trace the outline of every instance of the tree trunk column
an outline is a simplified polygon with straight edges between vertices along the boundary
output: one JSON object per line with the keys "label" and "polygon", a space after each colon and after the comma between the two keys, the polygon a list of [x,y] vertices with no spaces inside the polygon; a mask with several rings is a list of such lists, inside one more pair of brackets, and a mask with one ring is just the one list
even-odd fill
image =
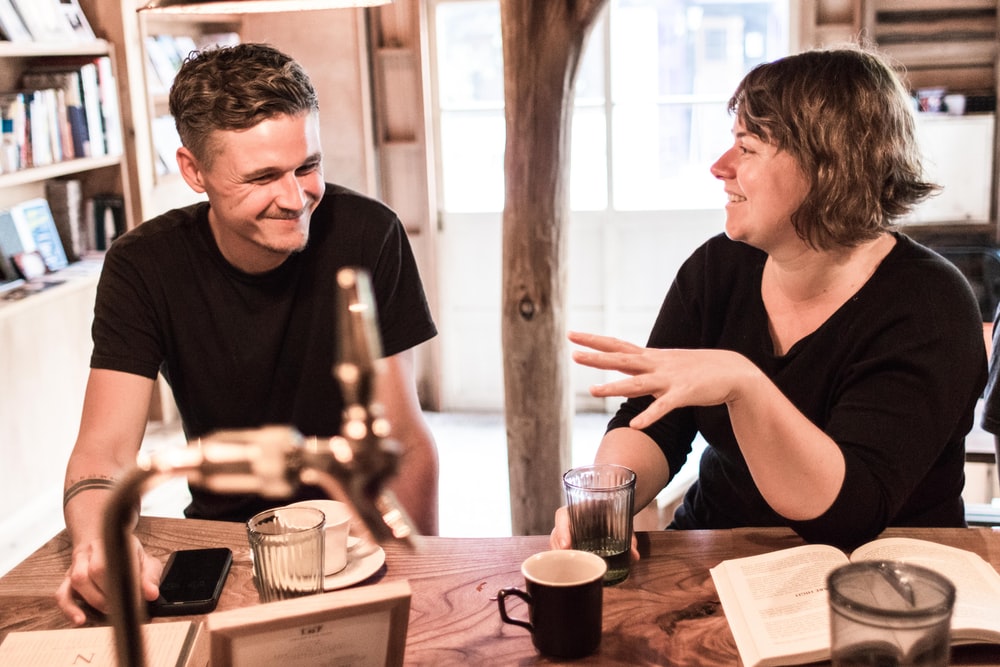
{"label": "tree trunk column", "polygon": [[514,534],[543,534],[551,531],[554,511],[562,504],[561,474],[569,467],[572,414],[569,361],[566,340],[566,261],[569,206],[568,202],[569,158],[574,80],[587,33],[605,0],[501,0],[507,140],[505,158],[506,197],[503,218],[503,267],[502,334],[512,529]]}

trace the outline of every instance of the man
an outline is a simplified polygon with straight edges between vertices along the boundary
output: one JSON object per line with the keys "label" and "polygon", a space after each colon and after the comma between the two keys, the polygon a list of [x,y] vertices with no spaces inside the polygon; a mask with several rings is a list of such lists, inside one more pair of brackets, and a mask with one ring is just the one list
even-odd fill
{"label": "man", "polygon": [[[339,433],[343,400],[331,372],[336,342],[335,275],[342,266],[358,266],[370,272],[386,360],[375,391],[403,451],[401,471],[389,485],[422,533],[437,531],[437,457],[434,443],[420,410],[413,377],[412,348],[436,334],[409,244],[397,216],[380,203],[323,180],[317,96],[304,70],[288,56],[266,45],[246,44],[198,53],[184,64],[171,87],[170,105],[183,144],[176,154],[182,177],[194,191],[206,194],[209,202],[167,212],[118,239],[107,253],[95,307],[94,348],[79,435],[67,467],[63,513],[74,545],[72,564],[55,597],[65,614],[77,625],[86,619],[77,599],[105,611],[103,511],[116,475],[131,464],[141,443],[156,375],[160,370],[171,386],[188,439],[218,430],[287,423],[306,435],[329,436]],[[255,496],[222,496],[193,487],[187,517],[242,521],[275,502]],[[143,598],[156,599],[162,566],[134,539]],[[320,489],[306,487],[296,499],[321,496]]]}

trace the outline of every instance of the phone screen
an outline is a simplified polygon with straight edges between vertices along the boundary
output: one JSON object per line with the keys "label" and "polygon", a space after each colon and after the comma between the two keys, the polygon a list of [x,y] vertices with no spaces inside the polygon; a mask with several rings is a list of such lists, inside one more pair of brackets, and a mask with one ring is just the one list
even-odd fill
{"label": "phone screen", "polygon": [[211,612],[216,606],[232,562],[232,551],[226,547],[175,551],[170,557],[160,584],[160,598],[149,604],[150,615],[157,616],[202,613]]}

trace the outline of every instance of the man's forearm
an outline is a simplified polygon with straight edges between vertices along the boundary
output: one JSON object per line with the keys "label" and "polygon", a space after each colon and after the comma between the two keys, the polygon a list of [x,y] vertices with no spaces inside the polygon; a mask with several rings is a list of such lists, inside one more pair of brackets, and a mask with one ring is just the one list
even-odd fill
{"label": "man's forearm", "polygon": [[439,474],[435,448],[432,443],[422,443],[420,447],[408,451],[401,467],[400,474],[388,485],[421,534],[438,535],[438,505],[439,495],[438,488]]}
{"label": "man's forearm", "polygon": [[[103,539],[103,526],[107,505],[114,491],[116,477],[109,475],[91,474],[68,481],[63,498],[63,512],[66,527],[74,546],[83,542]],[[132,526],[138,520],[138,514],[136,510],[132,522]]]}

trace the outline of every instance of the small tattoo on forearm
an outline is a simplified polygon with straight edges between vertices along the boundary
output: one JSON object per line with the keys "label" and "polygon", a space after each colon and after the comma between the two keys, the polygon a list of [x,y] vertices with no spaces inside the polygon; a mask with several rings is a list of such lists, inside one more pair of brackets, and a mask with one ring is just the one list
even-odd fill
{"label": "small tattoo on forearm", "polygon": [[84,491],[95,489],[110,489],[114,487],[115,483],[115,479],[105,478],[87,478],[79,481],[73,484],[64,492],[63,505],[64,509],[72,498],[76,495]]}

